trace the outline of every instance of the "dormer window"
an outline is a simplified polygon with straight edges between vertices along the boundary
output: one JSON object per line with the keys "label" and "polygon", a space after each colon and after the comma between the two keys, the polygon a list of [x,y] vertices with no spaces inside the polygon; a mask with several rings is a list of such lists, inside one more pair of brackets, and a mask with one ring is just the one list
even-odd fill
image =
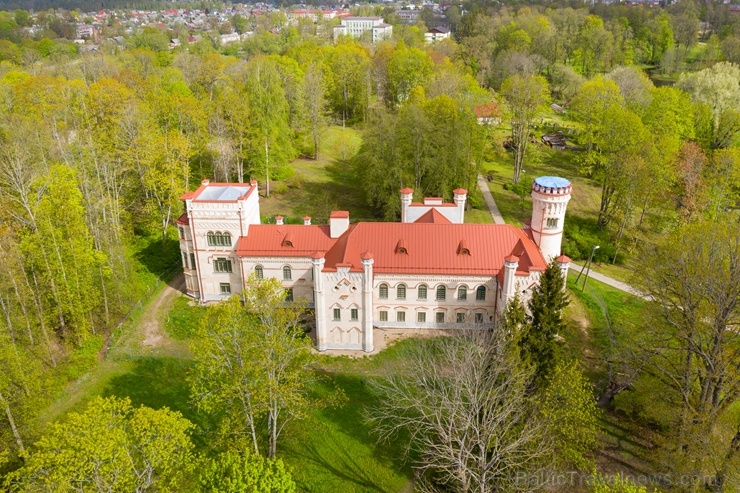
{"label": "dormer window", "polygon": [[285,241],[284,244],[284,246],[289,247],[293,247],[293,245],[291,241]]}
{"label": "dormer window", "polygon": [[459,255],[471,256],[470,250],[465,240],[461,240],[458,246],[457,253]]}
{"label": "dormer window", "polygon": [[407,248],[399,248],[398,253],[403,254],[408,254],[407,250],[405,249]]}
{"label": "dormer window", "polygon": [[406,242],[404,239],[400,239],[397,244],[396,246],[395,253],[408,255],[409,254]]}
{"label": "dormer window", "polygon": [[470,251],[466,248],[465,248],[460,251],[461,255],[470,255]]}

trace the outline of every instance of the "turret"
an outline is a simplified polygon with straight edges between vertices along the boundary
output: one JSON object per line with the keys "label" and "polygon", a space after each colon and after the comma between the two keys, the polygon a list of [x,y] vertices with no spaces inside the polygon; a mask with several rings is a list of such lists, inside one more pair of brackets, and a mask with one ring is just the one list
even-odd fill
{"label": "turret", "polygon": [[537,244],[545,259],[548,263],[554,258],[560,256],[565,215],[568,202],[571,198],[572,186],[568,180],[560,177],[544,176],[535,179],[532,186],[533,211],[532,212],[531,227],[535,244]]}
{"label": "turret", "polygon": [[465,206],[467,195],[467,190],[461,188],[453,190],[453,200],[459,212],[459,222],[460,224],[464,223],[464,216]]}

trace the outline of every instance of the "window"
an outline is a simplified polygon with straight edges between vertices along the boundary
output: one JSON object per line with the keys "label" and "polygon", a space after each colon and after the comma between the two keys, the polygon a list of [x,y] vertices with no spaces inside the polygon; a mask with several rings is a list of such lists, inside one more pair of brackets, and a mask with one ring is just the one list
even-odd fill
{"label": "window", "polygon": [[465,321],[465,313],[457,313],[456,315],[456,319],[457,323],[464,323]]}
{"label": "window", "polygon": [[444,323],[445,321],[445,316],[444,312],[436,312],[435,315],[435,319],[436,323]]}
{"label": "window", "polygon": [[207,236],[207,244],[210,246],[231,246],[231,236],[229,232],[208,232],[206,236]]}
{"label": "window", "polygon": [[191,269],[195,269],[196,267],[195,257],[194,253],[190,253],[190,267]]}
{"label": "window", "polygon": [[333,320],[336,321],[340,321],[341,319],[341,310],[338,308],[334,308],[333,311]]}
{"label": "window", "polygon": [[396,311],[396,321],[399,322],[405,322],[405,318],[406,312],[402,311],[398,311],[397,313]]}
{"label": "window", "polygon": [[260,279],[259,280],[263,279],[264,275],[263,267],[259,265],[256,265],[254,269],[256,279]]}
{"label": "window", "polygon": [[424,323],[426,322],[426,312],[417,312],[417,322]]}
{"label": "window", "polygon": [[379,320],[383,322],[388,321],[388,312],[386,311],[379,311]]}
{"label": "window", "polygon": [[402,284],[397,286],[397,299],[401,300],[406,299],[406,286]]}
{"label": "window", "polygon": [[483,314],[481,313],[475,313],[475,323],[478,324],[482,324],[483,322]]}
{"label": "window", "polygon": [[220,283],[220,291],[222,295],[227,294],[231,294],[231,288],[229,283]]}
{"label": "window", "polygon": [[230,259],[224,258],[217,258],[213,261],[214,271],[216,273],[232,273],[232,264]]}
{"label": "window", "polygon": [[292,278],[292,272],[290,267],[288,266],[284,266],[283,269],[283,280],[291,280]]}
{"label": "window", "polygon": [[358,309],[356,308],[352,308],[351,311],[351,321],[358,321]]}
{"label": "window", "polygon": [[418,299],[421,300],[426,300],[427,298],[427,286],[425,285],[420,285],[418,288]]}
{"label": "window", "polygon": [[185,268],[188,268],[188,258],[186,253],[185,252],[181,252],[182,254],[183,264]]}
{"label": "window", "polygon": [[479,286],[476,290],[476,301],[485,301],[486,297],[486,287],[484,286]]}
{"label": "window", "polygon": [[286,291],[286,295],[285,300],[287,302],[293,302],[294,300],[293,288],[288,288]]}
{"label": "window", "polygon": [[458,288],[458,292],[457,297],[458,301],[466,301],[467,299],[467,287],[465,286],[461,286]]}
{"label": "window", "polygon": [[558,219],[556,218],[547,218],[546,223],[546,227],[549,228],[557,228],[558,224]]}
{"label": "window", "polygon": [[436,292],[436,300],[439,301],[444,301],[446,298],[446,287],[444,286],[438,286]]}
{"label": "window", "polygon": [[382,299],[387,299],[388,297],[388,286],[385,284],[381,284],[379,287],[379,298]]}
{"label": "window", "polygon": [[180,227],[178,228],[179,232],[179,238],[181,239],[185,239],[184,228]]}

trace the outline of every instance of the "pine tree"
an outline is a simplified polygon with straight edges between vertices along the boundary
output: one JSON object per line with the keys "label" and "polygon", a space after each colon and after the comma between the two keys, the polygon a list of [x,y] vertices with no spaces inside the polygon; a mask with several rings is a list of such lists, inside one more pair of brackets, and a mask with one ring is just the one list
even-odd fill
{"label": "pine tree", "polygon": [[535,385],[540,386],[556,366],[558,357],[558,347],[555,336],[565,328],[562,311],[569,301],[563,289],[564,281],[562,273],[557,264],[553,260],[541,276],[539,285],[533,289],[531,298],[528,303],[529,315],[529,323],[523,325],[518,343],[522,360],[533,366],[535,371]]}

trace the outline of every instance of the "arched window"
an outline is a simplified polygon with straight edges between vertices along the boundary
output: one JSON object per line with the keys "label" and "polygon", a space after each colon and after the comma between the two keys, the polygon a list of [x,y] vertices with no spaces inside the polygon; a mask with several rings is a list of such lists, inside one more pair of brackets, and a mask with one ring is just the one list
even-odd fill
{"label": "arched window", "polygon": [[223,246],[231,246],[232,242],[231,240],[231,236],[229,232],[224,232],[221,237],[222,245]]}
{"label": "arched window", "polygon": [[388,285],[386,284],[381,284],[379,287],[379,298],[382,299],[387,299],[388,297]]}
{"label": "arched window", "polygon": [[485,301],[486,297],[486,287],[484,286],[479,286],[476,290],[476,301]]}
{"label": "arched window", "polygon": [[397,299],[401,300],[406,299],[406,286],[402,284],[401,284],[397,286]]}
{"label": "arched window", "polygon": [[292,279],[292,275],[291,268],[288,266],[284,266],[283,269],[283,280],[290,280]]}
{"label": "arched window", "polygon": [[229,232],[208,232],[206,236],[207,236],[207,244],[210,246],[231,246],[232,242],[231,235]]}
{"label": "arched window", "polygon": [[466,301],[467,299],[467,287],[465,286],[460,286],[458,289],[457,297],[458,301]]}
{"label": "arched window", "polygon": [[216,244],[216,235],[212,232],[208,232],[207,235],[207,244],[210,246],[215,246]]}
{"label": "arched window", "polygon": [[263,279],[264,275],[263,267],[261,265],[257,265],[254,269],[256,279],[260,279],[259,280]]}
{"label": "arched window", "polygon": [[418,299],[421,300],[426,300],[427,298],[427,286],[422,284],[418,288]]}
{"label": "arched window", "polygon": [[436,294],[436,300],[439,301],[444,301],[446,298],[446,287],[443,285],[437,287]]}

